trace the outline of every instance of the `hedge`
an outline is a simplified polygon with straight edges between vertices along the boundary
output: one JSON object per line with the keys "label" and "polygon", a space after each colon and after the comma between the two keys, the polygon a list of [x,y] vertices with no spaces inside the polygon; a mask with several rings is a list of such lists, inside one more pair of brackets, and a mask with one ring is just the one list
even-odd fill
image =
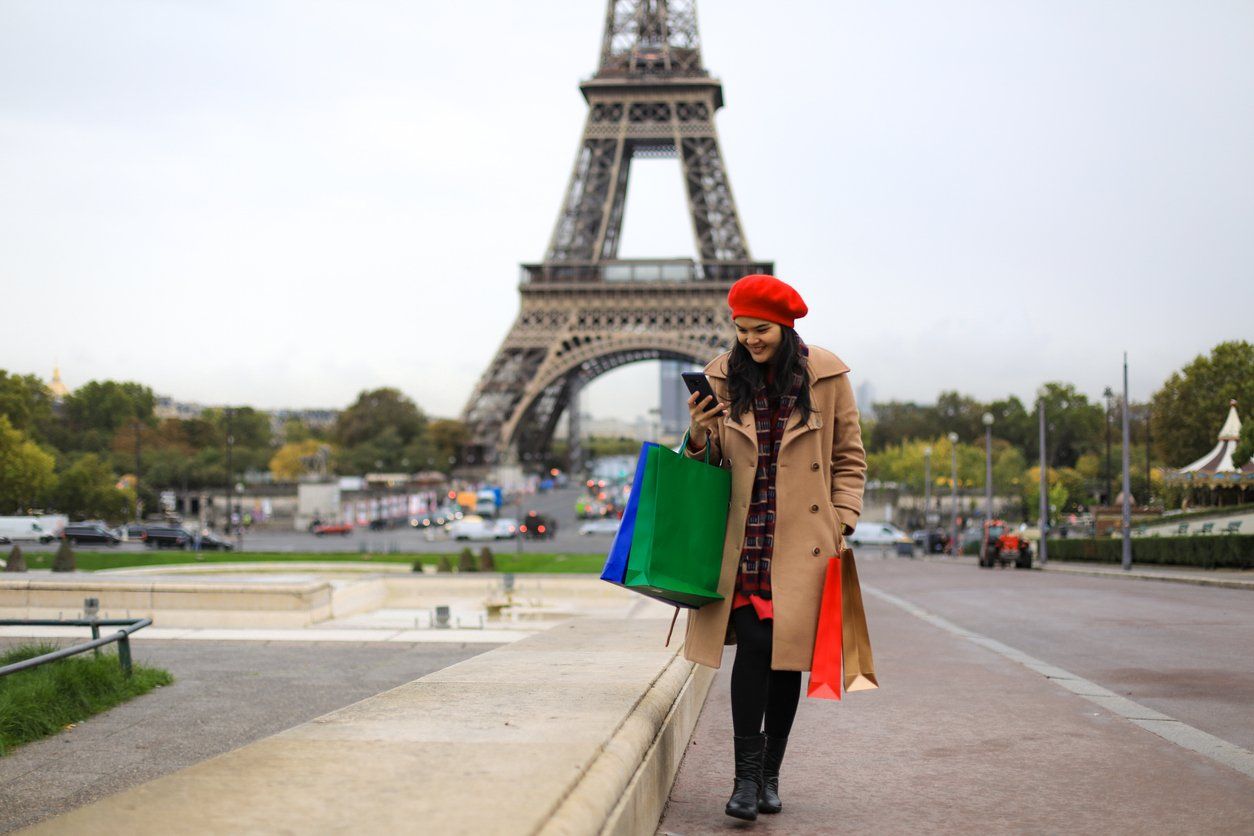
{"label": "hedge", "polygon": [[[1184,566],[1205,568],[1254,569],[1254,534],[1244,535],[1180,536],[1176,537],[1135,537],[1131,540],[1133,563]],[[1107,563],[1120,563],[1122,559],[1122,540],[1118,538],[1103,539],[1051,539],[1047,541],[1048,557],[1052,560]]]}

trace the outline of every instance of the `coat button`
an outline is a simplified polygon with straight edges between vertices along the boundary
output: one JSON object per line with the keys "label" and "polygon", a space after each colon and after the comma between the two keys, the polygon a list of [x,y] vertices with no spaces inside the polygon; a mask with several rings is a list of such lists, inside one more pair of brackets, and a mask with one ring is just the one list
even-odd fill
{"label": "coat button", "polygon": [[819,507],[816,503],[810,507],[810,511],[813,513],[817,513],[819,511]]}
{"label": "coat button", "polygon": [[811,470],[813,471],[817,471],[821,468],[818,462],[813,462],[811,466]]}
{"label": "coat button", "polygon": [[812,551],[813,556],[818,556],[821,554],[821,550],[817,547],[815,547]]}

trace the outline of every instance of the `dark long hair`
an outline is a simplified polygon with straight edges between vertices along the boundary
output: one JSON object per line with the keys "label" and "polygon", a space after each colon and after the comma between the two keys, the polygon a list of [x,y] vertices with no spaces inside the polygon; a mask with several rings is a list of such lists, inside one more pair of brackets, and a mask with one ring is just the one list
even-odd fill
{"label": "dark long hair", "polygon": [[[795,371],[805,374],[804,360],[800,352],[801,340],[794,328],[781,325],[782,335],[780,345],[768,364],[758,364],[744,345],[737,341],[731,352],[728,364],[728,386],[731,403],[730,414],[733,420],[738,420],[746,411],[752,412],[755,393],[763,386],[767,386],[767,396],[777,398],[788,392]],[[794,406],[794,412],[799,415],[801,424],[808,422],[812,411],[808,381],[805,376]],[[767,365],[773,368],[772,382],[767,384]]]}

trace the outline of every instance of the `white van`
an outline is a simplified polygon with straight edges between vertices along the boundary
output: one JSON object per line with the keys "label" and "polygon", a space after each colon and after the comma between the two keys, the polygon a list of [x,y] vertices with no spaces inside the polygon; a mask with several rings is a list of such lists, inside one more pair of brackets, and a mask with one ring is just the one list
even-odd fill
{"label": "white van", "polygon": [[59,515],[45,515],[43,516],[14,516],[0,517],[0,535],[14,542],[29,541],[48,543],[58,538],[66,522],[66,517]]}

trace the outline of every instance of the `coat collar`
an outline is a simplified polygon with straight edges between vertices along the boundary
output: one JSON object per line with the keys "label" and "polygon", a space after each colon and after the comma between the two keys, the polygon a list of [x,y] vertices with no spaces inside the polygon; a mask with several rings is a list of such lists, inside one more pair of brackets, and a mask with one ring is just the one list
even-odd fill
{"label": "coat collar", "polygon": [[[847,373],[851,370],[838,356],[831,352],[813,345],[808,345],[809,353],[807,368],[808,382],[812,385],[819,379]],[[728,364],[731,352],[727,351],[720,355],[706,365],[704,373],[713,380],[719,380],[721,387],[725,393]],[[817,409],[812,409],[809,420],[804,426],[797,422],[792,422],[786,429],[781,441],[781,448],[803,431],[821,427],[823,419]],[[747,410],[738,421],[731,418],[729,413],[723,419],[724,425],[736,429],[750,437],[756,446],[757,438],[752,411]]]}

